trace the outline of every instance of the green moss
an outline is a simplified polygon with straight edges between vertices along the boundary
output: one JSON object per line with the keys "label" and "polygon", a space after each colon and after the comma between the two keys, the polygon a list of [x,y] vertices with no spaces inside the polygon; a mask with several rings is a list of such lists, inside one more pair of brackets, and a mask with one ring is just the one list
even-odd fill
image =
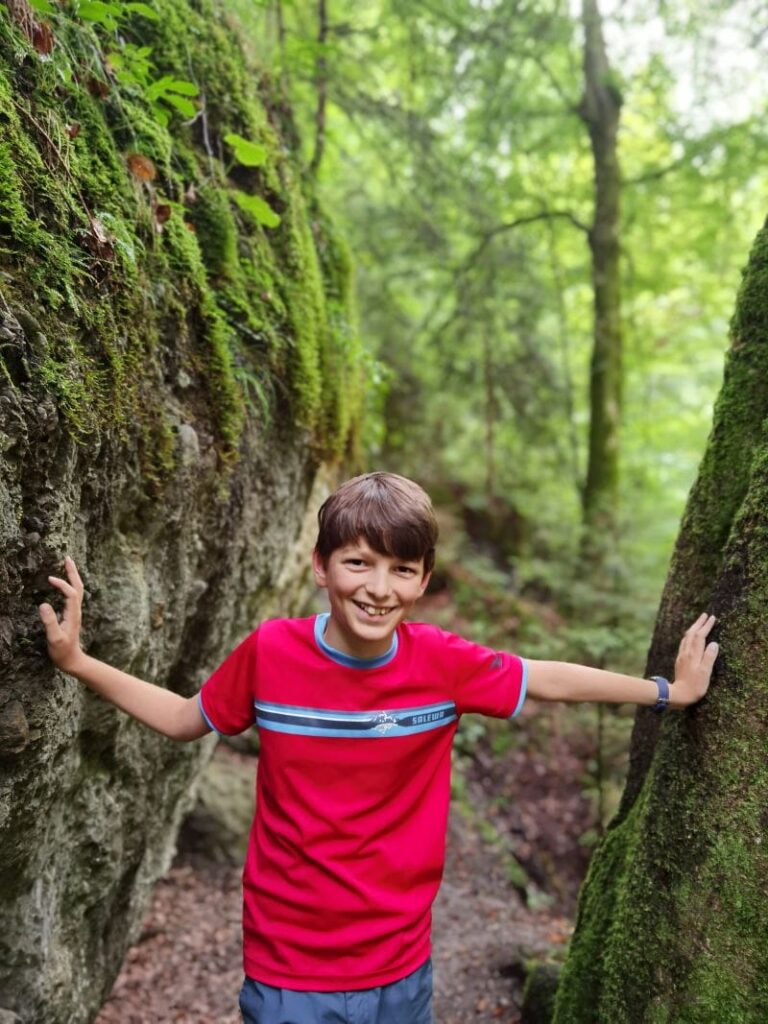
{"label": "green moss", "polygon": [[[720,652],[714,683],[704,703],[686,713],[670,715],[663,723],[652,761],[641,784],[633,778],[619,818],[594,856],[581,897],[577,927],[559,989],[555,1021],[559,1024],[586,1024],[593,1021],[615,1024],[762,1024],[768,1004],[768,926],[766,826],[768,822],[768,770],[765,754],[768,737],[768,531],[765,518],[768,496],[768,237],[764,229],[757,237],[743,281],[732,326],[733,341],[709,447],[690,501],[662,606],[662,627],[652,655],[652,665],[665,644],[671,647],[687,609],[710,607],[719,616]],[[648,764],[646,752],[636,745],[639,763]]]}
{"label": "green moss", "polygon": [[768,914],[763,895],[768,866],[761,840],[761,818],[768,789],[768,773],[753,741],[748,750],[730,749],[728,757],[708,758],[706,752],[694,749],[681,726],[672,723],[654,767],[629,815],[609,833],[594,858],[581,896],[576,936],[561,980],[555,1022],[614,1022],[632,1024],[659,1022],[760,1021],[768,989],[766,985]]}
{"label": "green moss", "polygon": [[206,187],[200,190],[189,212],[189,220],[195,227],[202,258],[208,273],[214,278],[222,278],[229,282],[238,278],[238,231],[228,197],[222,189]]}
{"label": "green moss", "polygon": [[[138,439],[144,476],[155,487],[173,470],[173,423],[156,410],[165,406],[161,392],[181,370],[199,380],[185,409],[182,395],[177,413],[206,426],[216,439],[223,467],[235,459],[247,415],[271,421],[275,396],[280,394],[284,414],[308,433],[320,453],[338,454],[348,442],[360,404],[346,392],[359,388],[348,291],[339,290],[333,258],[318,257],[318,239],[309,226],[304,186],[272,121],[269,92],[246,62],[211,3],[158,0],[159,22],[136,19],[124,29],[126,38],[151,46],[159,71],[195,80],[205,98],[205,114],[187,126],[174,116],[167,129],[155,120],[138,87],[112,85],[106,97],[87,89],[89,76],[102,73],[98,55],[116,42],[62,14],[52,20],[59,44],[51,61],[42,62],[8,21],[0,23],[0,223],[5,241],[0,254],[10,306],[34,311],[47,342],[46,356],[35,366],[34,387],[54,395],[72,436],[85,445],[105,435]],[[251,222],[232,202],[233,189],[261,194],[283,217],[273,232]],[[263,144],[269,153],[265,167],[253,169],[236,166],[222,140],[232,130]],[[132,176],[126,159],[133,152],[152,160],[157,176],[147,183]],[[154,210],[170,203],[171,217],[159,228]]]}
{"label": "green moss", "polygon": [[756,237],[742,281],[731,326],[732,345],[727,357],[723,385],[715,406],[712,434],[686,509],[668,587],[667,601],[671,606],[681,600],[681,586],[684,579],[692,609],[700,607],[707,601],[720,566],[720,559],[749,483],[754,448],[760,437],[768,410],[768,231],[764,227]]}
{"label": "green moss", "polygon": [[353,293],[353,267],[350,253],[345,241],[316,201],[312,206],[311,218],[316,246],[326,287],[326,304],[330,328],[321,355],[321,371],[324,380],[335,385],[325,389],[324,412],[327,433],[335,439],[338,451],[354,433],[352,427],[362,416],[362,398],[366,384],[363,371],[363,347],[357,328],[357,322]]}

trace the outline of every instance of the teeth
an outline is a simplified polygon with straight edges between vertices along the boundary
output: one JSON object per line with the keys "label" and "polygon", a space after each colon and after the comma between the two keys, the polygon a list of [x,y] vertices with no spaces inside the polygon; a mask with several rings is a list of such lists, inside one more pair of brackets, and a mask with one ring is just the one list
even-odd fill
{"label": "teeth", "polygon": [[371,616],[382,616],[386,614],[390,610],[387,608],[377,608],[377,607],[368,605],[368,606],[363,605],[364,610]]}

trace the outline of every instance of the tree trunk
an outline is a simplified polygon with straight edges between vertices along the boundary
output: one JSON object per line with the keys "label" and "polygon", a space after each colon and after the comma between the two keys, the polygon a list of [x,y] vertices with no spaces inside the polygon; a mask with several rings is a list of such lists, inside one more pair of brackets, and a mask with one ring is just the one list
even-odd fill
{"label": "tree trunk", "polygon": [[585,86],[578,113],[588,128],[594,162],[595,184],[594,218],[589,231],[594,299],[594,336],[590,382],[590,418],[588,460],[583,509],[587,549],[593,548],[597,539],[611,535],[615,526],[618,498],[619,464],[619,434],[621,414],[622,370],[622,339],[621,335],[619,222],[620,178],[617,145],[621,98],[613,82],[603,37],[601,19],[596,0],[583,0],[584,51],[583,58]]}
{"label": "tree trunk", "polygon": [[638,713],[632,741],[630,774],[621,807],[593,858],[580,900],[576,932],[559,987],[556,1024],[712,1024],[763,1024],[768,1013],[768,813],[768,615],[768,426],[768,230],[758,234],[743,280],[732,325],[732,341],[708,447],[688,503],[661,604],[647,667],[648,674],[672,675],[675,652],[682,630],[704,608],[716,613],[721,650],[709,696],[698,707],[657,718],[646,710]]}
{"label": "tree trunk", "polygon": [[316,68],[315,73],[316,102],[315,119],[315,137],[313,154],[308,169],[311,176],[316,177],[319,171],[325,148],[328,75],[326,48],[328,32],[328,23],[327,0],[318,0],[317,14],[318,24]]}

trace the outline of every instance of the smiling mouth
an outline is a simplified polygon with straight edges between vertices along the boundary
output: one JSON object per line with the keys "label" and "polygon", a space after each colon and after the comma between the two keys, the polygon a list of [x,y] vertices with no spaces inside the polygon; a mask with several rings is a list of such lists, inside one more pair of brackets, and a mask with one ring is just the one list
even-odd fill
{"label": "smiling mouth", "polygon": [[389,607],[383,608],[360,602],[354,601],[357,607],[363,610],[370,617],[383,617],[394,609]]}

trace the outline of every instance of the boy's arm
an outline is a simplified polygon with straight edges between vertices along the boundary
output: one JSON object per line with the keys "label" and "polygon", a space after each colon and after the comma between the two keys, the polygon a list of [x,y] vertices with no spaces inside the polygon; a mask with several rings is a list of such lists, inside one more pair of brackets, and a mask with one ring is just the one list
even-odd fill
{"label": "boy's arm", "polygon": [[50,604],[41,605],[38,612],[45,627],[50,657],[61,670],[79,679],[97,693],[147,726],[172,739],[180,741],[197,739],[210,731],[202,716],[196,697],[187,698],[132,676],[85,654],[81,649],[79,641],[83,584],[73,560],[67,555],[65,566],[68,580],[49,576],[50,583],[65,595],[64,611],[60,622]]}
{"label": "boy's arm", "polygon": [[[656,704],[659,692],[656,682],[574,664],[543,661],[528,661],[527,692],[530,697],[541,700],[574,702],[587,701],[621,703],[628,702],[644,705]],[[675,679],[670,685],[670,707],[682,708],[698,701],[706,694],[718,648],[715,642],[706,643],[706,639],[715,623],[715,617],[704,614],[684,633],[675,663]]]}

